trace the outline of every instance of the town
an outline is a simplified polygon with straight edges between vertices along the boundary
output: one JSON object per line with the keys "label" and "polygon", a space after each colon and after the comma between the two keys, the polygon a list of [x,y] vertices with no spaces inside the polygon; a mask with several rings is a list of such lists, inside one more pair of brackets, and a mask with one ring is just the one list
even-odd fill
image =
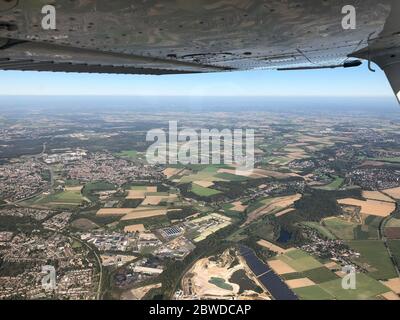
{"label": "town", "polygon": [[[192,114],[189,120],[184,113],[132,113],[115,109],[111,117],[108,111],[101,111],[88,122],[78,113],[71,118],[58,116],[51,127],[33,127],[23,116],[2,125],[0,139],[0,299],[263,299],[347,299],[349,293],[339,289],[344,268],[352,267],[365,285],[351,293],[354,299],[399,299],[400,227],[400,158],[397,149],[400,145],[399,126],[390,120],[369,118],[354,119],[355,125],[340,115],[324,116],[323,122],[318,114],[306,113],[303,120],[286,112],[283,122],[281,113],[267,112]],[[177,120],[178,126],[221,130],[240,121],[242,127],[255,129],[254,169],[250,172],[239,170],[237,164],[150,164],[145,154],[153,141],[146,141],[146,132],[159,128],[166,130],[172,120]],[[55,285],[50,289],[43,285],[44,267],[55,269]],[[41,111],[36,115],[38,123],[52,121],[52,114]],[[268,271],[268,280],[259,274],[259,269]],[[279,287],[270,286],[278,280]]]}

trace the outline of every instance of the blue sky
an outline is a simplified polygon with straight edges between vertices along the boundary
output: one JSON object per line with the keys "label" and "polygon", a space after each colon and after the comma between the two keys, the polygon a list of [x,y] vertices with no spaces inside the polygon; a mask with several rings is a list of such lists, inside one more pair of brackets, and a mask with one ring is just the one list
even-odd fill
{"label": "blue sky", "polygon": [[204,96],[331,96],[367,96],[394,96],[383,72],[376,66],[377,72],[369,72],[365,62],[362,67],[349,69],[297,71],[255,71],[203,74],[156,76],[84,74],[50,73],[7,71],[0,71],[0,95],[129,95],[162,96],[166,95],[177,96],[183,95]]}

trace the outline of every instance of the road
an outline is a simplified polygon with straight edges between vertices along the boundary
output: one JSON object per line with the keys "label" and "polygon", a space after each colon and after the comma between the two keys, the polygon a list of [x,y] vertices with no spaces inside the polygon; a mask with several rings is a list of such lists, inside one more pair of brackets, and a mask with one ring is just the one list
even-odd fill
{"label": "road", "polygon": [[[378,235],[380,240],[382,240],[394,267],[397,273],[398,277],[400,277],[400,271],[398,267],[395,259],[387,243],[387,239],[384,235],[384,229],[387,222],[391,217],[391,215],[390,215],[386,217],[381,221],[381,222],[378,229]],[[398,203],[396,203],[396,212],[398,208]]]}
{"label": "road", "polygon": [[70,234],[68,234],[66,235],[86,246],[95,256],[97,260],[99,267],[100,272],[98,289],[97,290],[96,299],[99,300],[100,300],[101,296],[101,292],[103,279],[103,268],[100,257],[98,255],[96,251],[89,245],[85,242],[78,238]]}

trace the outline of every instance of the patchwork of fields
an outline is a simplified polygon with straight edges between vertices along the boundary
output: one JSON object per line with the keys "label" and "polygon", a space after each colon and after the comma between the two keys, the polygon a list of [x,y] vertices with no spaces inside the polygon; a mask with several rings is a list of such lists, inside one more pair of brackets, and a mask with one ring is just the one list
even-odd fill
{"label": "patchwork of fields", "polygon": [[369,275],[361,273],[356,273],[356,281],[357,285],[355,290],[347,290],[342,288],[342,279],[343,275],[340,266],[334,263],[327,263],[323,264],[312,256],[298,249],[292,249],[268,261],[270,266],[302,300],[324,300],[373,299],[378,298],[383,294],[391,292],[389,288]]}

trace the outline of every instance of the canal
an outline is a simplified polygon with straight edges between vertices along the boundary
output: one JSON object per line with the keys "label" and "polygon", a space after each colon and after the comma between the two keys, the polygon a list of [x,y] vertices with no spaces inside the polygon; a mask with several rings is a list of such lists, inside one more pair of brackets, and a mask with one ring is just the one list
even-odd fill
{"label": "canal", "polygon": [[247,264],[252,271],[258,279],[263,285],[271,294],[275,300],[298,300],[298,298],[295,294],[270,267],[258,258],[252,249],[242,245],[239,246],[240,253],[245,260]]}

